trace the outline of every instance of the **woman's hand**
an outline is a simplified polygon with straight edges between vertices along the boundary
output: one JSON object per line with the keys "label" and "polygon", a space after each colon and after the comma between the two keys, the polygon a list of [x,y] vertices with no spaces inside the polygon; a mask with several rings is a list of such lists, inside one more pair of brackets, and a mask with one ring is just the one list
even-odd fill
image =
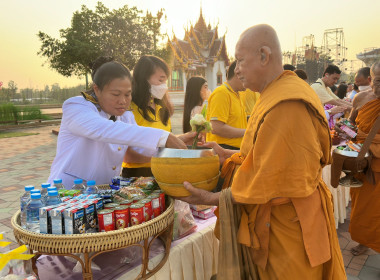
{"label": "woman's hand", "polygon": [[[176,136],[181,140],[187,145],[191,146],[193,142],[194,138],[195,137],[197,133],[195,132],[190,132]],[[200,133],[198,137],[198,145],[201,145],[205,143],[205,133]]]}
{"label": "woman's hand", "polygon": [[187,147],[185,143],[178,137],[177,138],[174,134],[170,133],[167,139],[165,147],[168,148],[183,149],[187,149]]}
{"label": "woman's hand", "polygon": [[207,205],[218,206],[219,204],[219,191],[218,193],[214,193],[204,190],[196,188],[193,186],[188,182],[184,182],[183,184],[186,189],[191,193],[191,195],[186,197],[176,197],[176,199],[178,199],[194,205]]}
{"label": "woman's hand", "polygon": [[234,150],[224,149],[215,142],[207,142],[202,145],[201,146],[201,147],[205,147],[212,148],[219,157],[220,164],[223,165],[224,161],[235,153],[240,152],[236,150]]}

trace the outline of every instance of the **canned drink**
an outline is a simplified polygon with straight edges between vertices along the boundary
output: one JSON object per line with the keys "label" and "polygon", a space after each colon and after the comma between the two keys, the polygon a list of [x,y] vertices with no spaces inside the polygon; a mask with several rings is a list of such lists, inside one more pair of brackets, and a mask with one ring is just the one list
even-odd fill
{"label": "canned drink", "polygon": [[112,209],[120,205],[116,203],[106,203],[108,204],[104,204],[104,209]]}
{"label": "canned drink", "polygon": [[101,232],[116,230],[115,229],[114,214],[114,211],[110,209],[105,209],[103,210],[98,211],[99,230]]}
{"label": "canned drink", "polygon": [[122,201],[121,200],[120,205],[124,205],[131,206],[133,202],[133,200],[131,199],[126,199]]}
{"label": "canned drink", "polygon": [[130,215],[129,210],[129,206],[123,205],[121,205],[114,208],[115,222],[116,229],[121,229],[129,227],[129,221]]}
{"label": "canned drink", "polygon": [[140,224],[144,222],[144,205],[140,203],[135,203],[137,204],[132,204],[130,208],[130,222],[131,226]]}
{"label": "canned drink", "polygon": [[161,210],[159,194],[155,193],[152,193],[148,198],[152,199],[152,204],[153,214],[154,218],[157,217],[161,214]]}
{"label": "canned drink", "polygon": [[153,217],[153,212],[152,203],[150,198],[147,198],[140,200],[139,203],[144,204],[144,215],[145,221],[148,221],[152,219]]}
{"label": "canned drink", "polygon": [[133,203],[135,203],[145,198],[144,196],[140,195],[136,195],[132,197],[133,201]]}
{"label": "canned drink", "polygon": [[155,193],[159,194],[160,202],[161,209],[161,213],[163,213],[165,210],[166,205],[165,204],[165,193],[161,190],[156,190],[152,193],[155,194]]}

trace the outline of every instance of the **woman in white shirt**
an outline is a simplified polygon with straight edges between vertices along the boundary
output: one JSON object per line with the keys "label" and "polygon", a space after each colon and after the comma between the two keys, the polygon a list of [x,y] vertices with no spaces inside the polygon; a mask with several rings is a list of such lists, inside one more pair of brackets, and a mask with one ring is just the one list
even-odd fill
{"label": "woman in white shirt", "polygon": [[186,133],[191,131],[190,120],[195,114],[200,114],[204,105],[207,101],[211,93],[208,87],[207,81],[202,77],[198,76],[194,76],[189,79],[186,86],[185,98],[184,102],[183,125],[183,132]]}
{"label": "woman in white shirt", "polygon": [[133,115],[129,110],[131,101],[131,75],[127,67],[118,62],[101,59],[94,63],[92,75],[93,83],[92,89],[79,96],[71,98],[65,101],[62,107],[63,115],[58,139],[56,156],[52,165],[48,182],[52,182],[55,178],[61,178],[65,187],[69,190],[73,184],[74,179],[95,180],[97,184],[106,184],[110,182],[111,178],[120,174],[120,169],[124,154],[129,146],[140,148],[139,151],[144,151],[145,156],[152,156],[158,147],[186,148],[186,144],[171,133],[158,129],[137,126]]}

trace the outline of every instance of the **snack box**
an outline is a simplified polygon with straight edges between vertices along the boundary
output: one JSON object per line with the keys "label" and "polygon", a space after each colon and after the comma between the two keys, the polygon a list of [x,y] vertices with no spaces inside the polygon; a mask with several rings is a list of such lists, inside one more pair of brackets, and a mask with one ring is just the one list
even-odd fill
{"label": "snack box", "polygon": [[52,230],[52,234],[64,234],[64,230],[65,230],[64,226],[64,222],[63,211],[68,207],[65,203],[64,205],[61,204],[60,206],[53,209],[49,212],[51,219]]}
{"label": "snack box", "polygon": [[197,211],[193,209],[191,209],[193,216],[194,216],[201,219],[208,219],[213,216],[214,216],[214,212],[216,208],[216,206],[211,207],[211,208],[199,211]]}
{"label": "snack box", "polygon": [[73,207],[65,209],[63,214],[64,218],[65,234],[82,234],[86,232],[85,210],[82,205],[74,205]]}
{"label": "snack box", "polygon": [[213,206],[207,205],[194,205],[190,204],[190,208],[196,211],[200,211],[208,209],[212,207]]}
{"label": "snack box", "polygon": [[53,209],[57,207],[59,207],[59,205],[52,205],[50,206],[46,206],[39,209],[39,219],[40,229],[40,233],[45,234],[51,234],[52,232],[52,228],[50,212]]}

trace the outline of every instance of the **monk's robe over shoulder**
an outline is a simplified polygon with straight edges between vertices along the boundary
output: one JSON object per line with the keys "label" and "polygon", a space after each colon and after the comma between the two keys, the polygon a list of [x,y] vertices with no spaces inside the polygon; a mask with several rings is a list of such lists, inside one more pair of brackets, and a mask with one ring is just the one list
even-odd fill
{"label": "monk's robe over shoulder", "polygon": [[247,131],[243,140],[241,151],[246,158],[234,177],[231,188],[234,199],[239,203],[248,204],[263,204],[277,197],[307,197],[315,191],[321,177],[322,168],[330,162],[330,155],[331,143],[328,126],[323,109],[317,96],[307,83],[300,81],[290,73],[285,72],[278,79],[270,84],[263,92],[260,98],[260,102],[255,106],[254,113],[249,122]]}

